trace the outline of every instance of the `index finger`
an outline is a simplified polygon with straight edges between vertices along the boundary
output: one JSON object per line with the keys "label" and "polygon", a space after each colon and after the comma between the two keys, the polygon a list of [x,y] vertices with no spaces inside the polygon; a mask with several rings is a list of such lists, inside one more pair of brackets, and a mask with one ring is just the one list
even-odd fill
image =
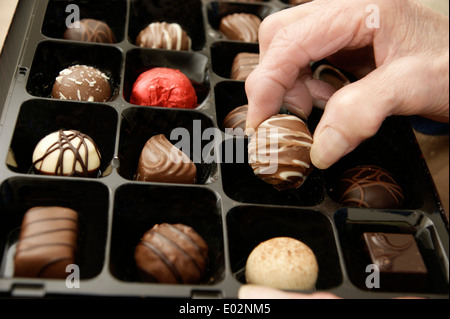
{"label": "index finger", "polygon": [[[307,67],[311,61],[316,61],[324,58],[344,48],[361,48],[373,42],[373,29],[366,28],[365,21],[367,14],[365,10],[368,1],[351,0],[347,1],[325,1],[315,0],[319,3],[327,3],[326,10],[322,10],[311,12],[299,20],[291,23],[277,31],[260,62],[258,66],[246,80],[246,90],[248,101],[247,129],[255,129],[262,121],[279,112],[286,92],[294,86],[301,69]],[[295,15],[298,11],[287,9],[283,17],[288,13]]]}

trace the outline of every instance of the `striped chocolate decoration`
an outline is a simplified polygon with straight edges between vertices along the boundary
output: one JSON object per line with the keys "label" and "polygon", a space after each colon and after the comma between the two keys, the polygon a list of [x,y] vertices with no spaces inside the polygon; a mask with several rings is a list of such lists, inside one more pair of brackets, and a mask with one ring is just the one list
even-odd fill
{"label": "striped chocolate decoration", "polygon": [[187,51],[191,49],[192,42],[186,31],[177,23],[157,22],[153,22],[140,32],[135,43],[141,47],[163,49],[174,50],[181,51],[179,50]]}
{"label": "striped chocolate decoration", "polygon": [[258,35],[259,27],[261,23],[261,19],[257,16],[253,14],[247,13],[235,13],[227,15],[223,18],[220,23],[219,30],[230,40],[234,40],[246,42],[258,42]]}
{"label": "striped chocolate decoration", "polygon": [[256,176],[257,176],[267,183],[271,184],[278,190],[282,190],[292,188],[297,188],[301,186],[313,168],[310,158],[310,150],[313,139],[305,122],[296,116],[283,114],[279,114],[273,116],[261,124],[252,136],[248,145],[249,162]]}
{"label": "striped chocolate decoration", "polygon": [[156,225],[151,229],[145,233],[135,250],[135,256],[136,264],[144,281],[164,283],[192,284],[200,282],[204,275],[208,256],[208,246],[204,239],[190,227],[182,224],[172,224],[164,223]]}
{"label": "striped chocolate decoration", "polygon": [[14,260],[14,277],[65,278],[67,277],[66,269],[67,265],[75,263],[77,250],[78,222],[78,215],[76,211],[68,208],[54,206],[52,207],[34,207],[28,210],[25,215],[22,222],[19,241],[16,250]]}
{"label": "striped chocolate decoration", "polygon": [[98,20],[92,19],[83,19],[77,22],[79,23],[77,26],[76,22],[67,28],[63,36],[64,39],[71,40],[87,42],[104,43],[116,43],[116,38],[114,34],[108,25],[104,22]]}

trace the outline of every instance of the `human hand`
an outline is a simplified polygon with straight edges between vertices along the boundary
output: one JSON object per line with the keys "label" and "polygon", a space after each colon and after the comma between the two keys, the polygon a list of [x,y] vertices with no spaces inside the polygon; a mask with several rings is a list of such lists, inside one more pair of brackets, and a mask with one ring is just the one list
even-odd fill
{"label": "human hand", "polygon": [[[314,142],[311,149],[311,159],[316,168],[325,169],[350,152],[365,139],[374,135],[386,117],[392,115],[421,115],[434,120],[449,122],[449,19],[411,0],[344,0],[340,1],[316,0],[268,16],[261,25],[259,33],[260,49],[260,64],[246,80],[246,90],[249,106],[247,120],[247,129],[255,129],[264,120],[280,111],[282,104],[295,115],[310,114],[314,100],[328,100],[324,113],[314,133]],[[365,68],[364,77],[335,92],[318,80],[312,80],[309,62],[350,53],[350,50],[364,50],[368,47],[372,48],[375,70]],[[380,28],[370,28],[365,24],[370,12],[365,12],[370,4],[379,7]]]}

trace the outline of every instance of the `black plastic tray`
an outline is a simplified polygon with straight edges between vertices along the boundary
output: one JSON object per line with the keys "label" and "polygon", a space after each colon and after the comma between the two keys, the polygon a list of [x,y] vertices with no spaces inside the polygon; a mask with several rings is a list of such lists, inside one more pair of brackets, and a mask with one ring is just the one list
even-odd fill
{"label": "black plastic tray", "polygon": [[[309,244],[316,254],[320,270],[316,289],[331,292],[346,298],[388,298],[406,295],[448,299],[448,255],[449,245],[448,224],[432,180],[408,121],[401,117],[388,118],[378,133],[329,169],[323,171],[315,169],[299,190],[279,192],[256,178],[247,163],[198,162],[199,179],[196,185],[187,185],[137,182],[132,178],[142,146],[151,135],[162,133],[168,135],[174,128],[183,127],[194,135],[194,125],[200,125],[203,134],[209,127],[222,130],[216,159],[226,159],[226,143],[245,144],[247,140],[224,135],[221,124],[227,112],[247,102],[243,82],[228,79],[234,54],[241,51],[258,52],[258,43],[245,43],[223,39],[217,29],[221,16],[234,12],[251,12],[263,17],[289,6],[284,2],[276,0],[254,3],[202,0],[166,1],[152,0],[69,1],[80,5],[82,15],[107,20],[119,41],[114,44],[90,44],[62,39],[68,1],[56,0],[20,1],[1,57],[0,102],[1,119],[0,130],[0,296],[62,296],[235,298],[239,287],[245,282],[244,272],[246,259],[253,248],[262,241],[277,236],[292,236]],[[77,210],[80,215],[80,288],[68,289],[64,281],[12,277],[12,259],[24,212],[36,205],[63,205]],[[205,238],[211,249],[206,281],[198,285],[177,285],[146,283],[140,281],[133,259],[133,250],[141,235],[155,224],[160,222],[184,223],[193,227]],[[414,234],[430,273],[429,284],[424,291],[366,289],[361,278],[362,266],[366,261],[356,238],[364,231],[382,231]],[[71,178],[38,176],[29,173],[34,146],[41,137],[62,127],[78,129],[91,136],[98,144],[103,155],[102,170],[112,167],[112,171],[101,178]],[[402,209],[392,210],[343,208],[333,197],[332,190],[339,172],[359,164],[377,164],[393,173],[406,193]],[[129,103],[131,86],[139,73],[153,66],[166,66],[180,69],[196,81],[200,105],[195,111],[136,106]],[[110,74],[115,91],[114,98],[106,103],[71,102],[51,99],[49,89],[57,73],[74,62],[95,65]],[[143,49],[132,43],[141,28],[154,19],[178,21],[193,35],[193,50],[189,52]],[[12,169],[5,163],[10,147],[14,152],[18,166]],[[312,132],[320,117],[321,110],[315,110],[307,122]],[[210,140],[203,140],[198,147],[205,148]],[[192,135],[192,144],[199,141]]]}

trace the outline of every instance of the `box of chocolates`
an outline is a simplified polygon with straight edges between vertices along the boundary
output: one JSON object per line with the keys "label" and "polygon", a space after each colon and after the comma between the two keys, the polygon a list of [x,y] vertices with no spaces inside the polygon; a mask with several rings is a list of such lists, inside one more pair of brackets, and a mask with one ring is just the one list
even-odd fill
{"label": "box of chocolates", "polygon": [[[263,136],[259,130],[249,137],[244,130],[247,111],[245,80],[259,62],[258,29],[262,20],[275,12],[309,1],[127,0],[90,1],[41,0],[20,1],[0,61],[2,76],[0,80],[0,297],[91,297],[236,298],[240,286],[249,283],[308,293],[325,290],[344,298],[393,298],[407,296],[448,299],[448,222],[409,121],[402,117],[388,117],[377,134],[325,171],[313,167],[308,156],[314,131],[323,111],[316,107],[306,120],[284,110],[261,125],[264,129],[278,128],[279,135]],[[352,75],[336,69],[325,60],[310,63],[320,78],[338,88],[353,81]],[[278,161],[275,169],[257,145],[271,146],[274,139],[281,147],[275,150]]]}

